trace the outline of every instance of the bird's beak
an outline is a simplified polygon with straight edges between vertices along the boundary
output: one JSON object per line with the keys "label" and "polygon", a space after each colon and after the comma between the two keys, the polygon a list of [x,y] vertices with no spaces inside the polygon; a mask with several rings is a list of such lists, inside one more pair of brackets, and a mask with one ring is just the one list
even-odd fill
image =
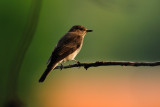
{"label": "bird's beak", "polygon": [[93,30],[86,30],[86,32],[93,32]]}

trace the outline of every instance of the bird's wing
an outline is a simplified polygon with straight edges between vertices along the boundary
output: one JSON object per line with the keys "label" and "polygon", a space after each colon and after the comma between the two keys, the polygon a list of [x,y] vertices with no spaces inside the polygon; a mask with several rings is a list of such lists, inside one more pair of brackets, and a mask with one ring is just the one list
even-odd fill
{"label": "bird's wing", "polygon": [[49,58],[48,62],[53,61],[59,61],[63,59],[75,51],[79,48],[81,44],[83,39],[82,36],[75,33],[70,32],[68,33],[62,37],[59,41],[57,45],[53,51],[50,58]]}
{"label": "bird's wing", "polygon": [[50,64],[49,63],[51,59],[52,55],[51,55],[46,64]]}
{"label": "bird's wing", "polygon": [[[49,64],[50,60],[51,62],[52,55],[52,53],[48,60],[46,64]],[[52,52],[53,53],[55,49],[57,46],[56,46]]]}

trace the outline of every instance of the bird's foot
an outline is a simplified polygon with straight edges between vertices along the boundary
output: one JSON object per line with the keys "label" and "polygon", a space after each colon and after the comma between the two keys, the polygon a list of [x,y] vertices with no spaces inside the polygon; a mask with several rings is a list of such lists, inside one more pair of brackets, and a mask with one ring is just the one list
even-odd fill
{"label": "bird's foot", "polygon": [[78,60],[77,63],[79,66],[81,64]]}
{"label": "bird's foot", "polygon": [[63,69],[63,65],[61,63],[60,70],[62,70]]}
{"label": "bird's foot", "polygon": [[80,68],[80,64],[82,64],[78,61],[74,59],[74,60],[77,64]]}

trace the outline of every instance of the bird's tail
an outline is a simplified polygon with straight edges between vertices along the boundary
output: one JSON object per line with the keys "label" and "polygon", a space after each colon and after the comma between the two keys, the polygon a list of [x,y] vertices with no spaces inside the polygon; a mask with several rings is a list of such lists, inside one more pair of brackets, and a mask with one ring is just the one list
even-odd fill
{"label": "bird's tail", "polygon": [[44,72],[39,80],[39,82],[43,82],[47,76],[58,64],[59,63],[49,63],[49,64],[46,69],[45,72]]}

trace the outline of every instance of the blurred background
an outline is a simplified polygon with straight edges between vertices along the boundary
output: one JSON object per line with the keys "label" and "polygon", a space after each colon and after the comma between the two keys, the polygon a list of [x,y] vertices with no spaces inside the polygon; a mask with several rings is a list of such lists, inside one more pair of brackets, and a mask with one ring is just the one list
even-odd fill
{"label": "blurred background", "polygon": [[[1,50],[0,54],[1,58],[0,77],[0,106],[4,106],[11,107],[11,105],[15,107],[23,106],[34,107],[160,107],[159,98],[160,100],[160,67],[126,67],[116,66],[89,68],[87,71],[83,68],[77,68],[60,70],[56,70],[50,73],[50,74],[44,83],[38,83],[39,79],[46,67],[46,63],[51,54],[51,53],[57,42],[73,25],[82,25],[89,29],[95,30],[91,33],[88,33],[85,37],[83,47],[81,51],[76,58],[81,62],[110,61],[159,61],[160,59],[160,9],[159,5],[160,1],[156,0],[66,0],[25,0],[27,1],[19,0],[14,1],[12,0],[0,0],[0,36],[1,34],[0,45]],[[71,64],[74,62],[68,62],[64,64]]]}

